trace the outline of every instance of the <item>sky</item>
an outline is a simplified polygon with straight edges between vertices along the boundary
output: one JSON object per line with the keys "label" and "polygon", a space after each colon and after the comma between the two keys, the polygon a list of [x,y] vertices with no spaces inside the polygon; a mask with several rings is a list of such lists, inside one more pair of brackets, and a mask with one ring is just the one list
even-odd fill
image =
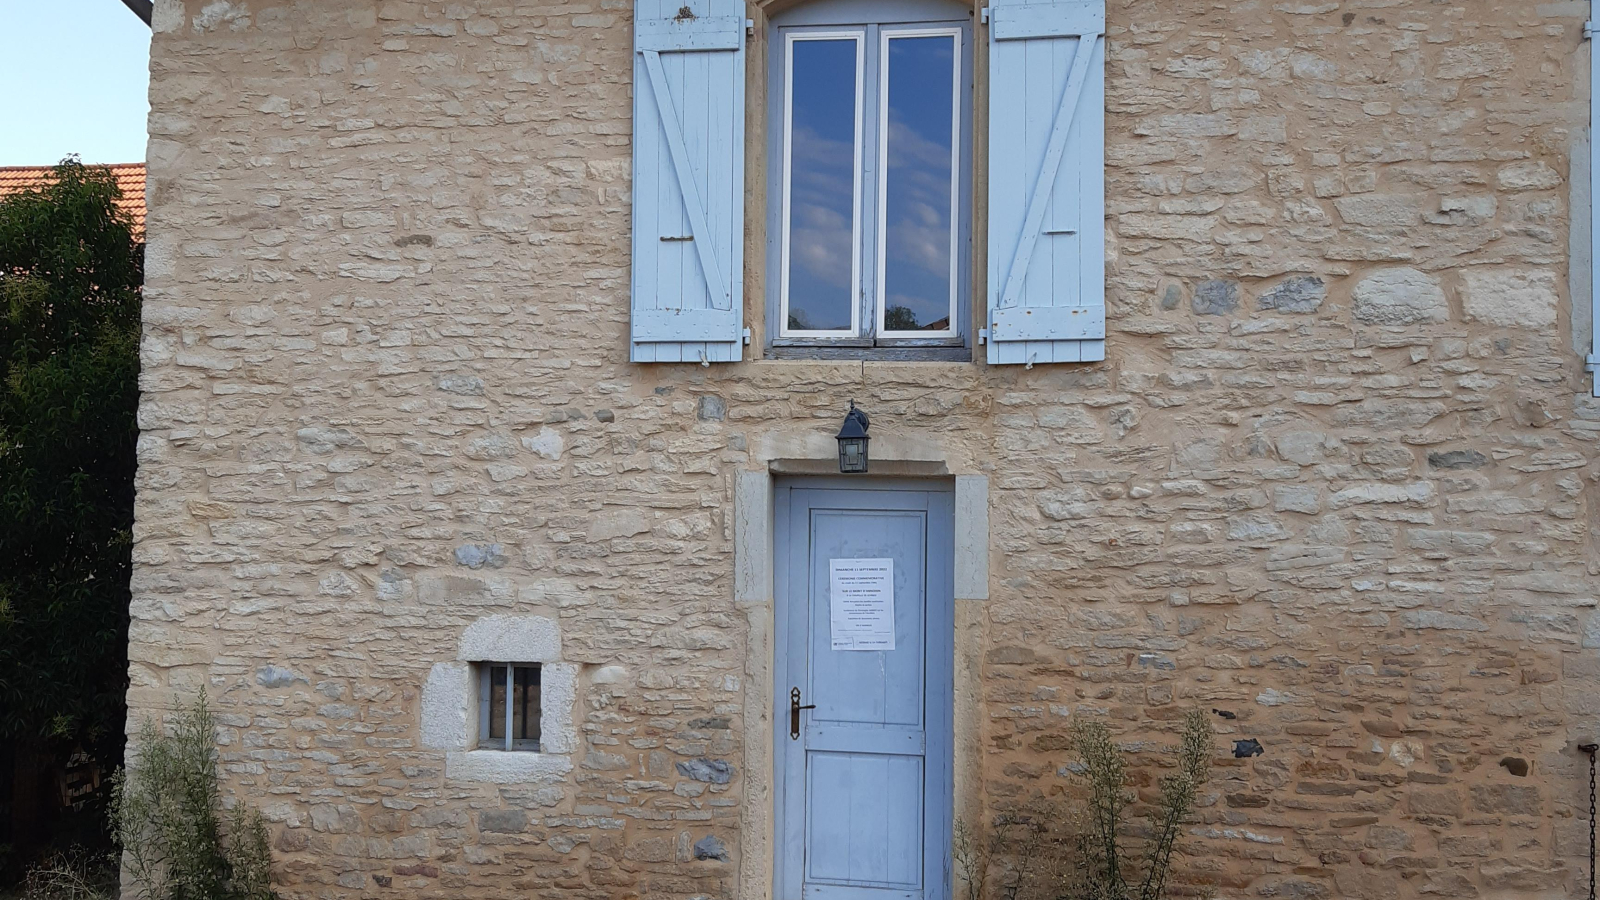
{"label": "sky", "polygon": [[49,165],[74,152],[86,163],[138,162],[145,160],[150,29],[119,0],[0,0],[0,166]]}

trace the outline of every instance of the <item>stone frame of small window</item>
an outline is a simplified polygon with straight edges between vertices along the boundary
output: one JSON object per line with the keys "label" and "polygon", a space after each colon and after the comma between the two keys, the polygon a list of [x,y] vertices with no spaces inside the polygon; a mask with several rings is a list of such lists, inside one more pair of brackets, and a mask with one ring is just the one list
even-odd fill
{"label": "stone frame of small window", "polygon": [[[478,619],[464,629],[455,659],[434,663],[422,687],[420,702],[421,745],[446,752],[446,778],[503,784],[547,782],[562,779],[570,772],[577,741],[573,718],[579,666],[562,661],[559,625],[549,617],[495,615]],[[483,664],[539,664],[541,672],[541,706],[540,745],[538,750],[479,749],[478,665]]]}

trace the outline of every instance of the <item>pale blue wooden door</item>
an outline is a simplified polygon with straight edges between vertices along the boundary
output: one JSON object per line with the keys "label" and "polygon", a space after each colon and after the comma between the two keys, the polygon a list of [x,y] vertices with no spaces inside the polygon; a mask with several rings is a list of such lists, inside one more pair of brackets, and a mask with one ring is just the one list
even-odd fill
{"label": "pale blue wooden door", "polygon": [[[797,481],[778,485],[775,577],[778,590],[778,793],[775,900],[949,900],[952,772],[953,497],[937,483],[877,484],[872,490],[853,487],[849,481]],[[830,563],[834,560],[893,560],[893,650],[835,650],[830,613]],[[798,739],[791,736],[790,692],[798,686],[802,704],[816,706],[801,712]]]}

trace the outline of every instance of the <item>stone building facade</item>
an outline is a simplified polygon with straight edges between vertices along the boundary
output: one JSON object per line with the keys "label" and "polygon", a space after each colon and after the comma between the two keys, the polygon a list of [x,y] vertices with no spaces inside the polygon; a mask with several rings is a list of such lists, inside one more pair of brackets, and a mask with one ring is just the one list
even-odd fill
{"label": "stone building facade", "polygon": [[[953,787],[954,814],[975,823],[1063,796],[1066,730],[1077,717],[1103,717],[1130,742],[1169,743],[1184,709],[1215,710],[1219,765],[1179,864],[1183,888],[1230,898],[1576,897],[1588,863],[1581,743],[1600,725],[1599,408],[1582,361],[1589,348],[1587,3],[1472,0],[1109,0],[1106,35],[1106,359],[1030,367],[954,361],[772,359],[763,349],[762,178],[749,179],[745,317],[756,333],[743,362],[712,365],[628,362],[633,4],[623,0],[157,0],[152,51],[148,236],[130,701],[135,721],[204,689],[220,713],[227,785],[269,817],[283,897],[773,897],[775,759],[786,713],[774,669],[773,489],[777,479],[834,472],[834,434],[849,400],[871,413],[874,477],[949,480],[955,496]],[[538,754],[472,751],[476,661],[540,664],[545,724]],[[764,58],[768,10],[751,2],[750,59]],[[754,174],[767,144],[754,135],[745,150]],[[1264,751],[1238,759],[1227,750],[1250,738]]]}

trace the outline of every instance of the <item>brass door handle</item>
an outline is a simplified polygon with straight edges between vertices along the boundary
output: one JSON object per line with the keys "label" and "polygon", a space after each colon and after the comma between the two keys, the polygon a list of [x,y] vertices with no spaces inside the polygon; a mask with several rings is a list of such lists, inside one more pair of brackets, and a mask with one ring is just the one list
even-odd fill
{"label": "brass door handle", "polygon": [[815,704],[801,705],[801,691],[797,686],[791,689],[790,698],[790,736],[792,740],[798,740],[800,736],[800,714],[802,710],[817,708]]}

